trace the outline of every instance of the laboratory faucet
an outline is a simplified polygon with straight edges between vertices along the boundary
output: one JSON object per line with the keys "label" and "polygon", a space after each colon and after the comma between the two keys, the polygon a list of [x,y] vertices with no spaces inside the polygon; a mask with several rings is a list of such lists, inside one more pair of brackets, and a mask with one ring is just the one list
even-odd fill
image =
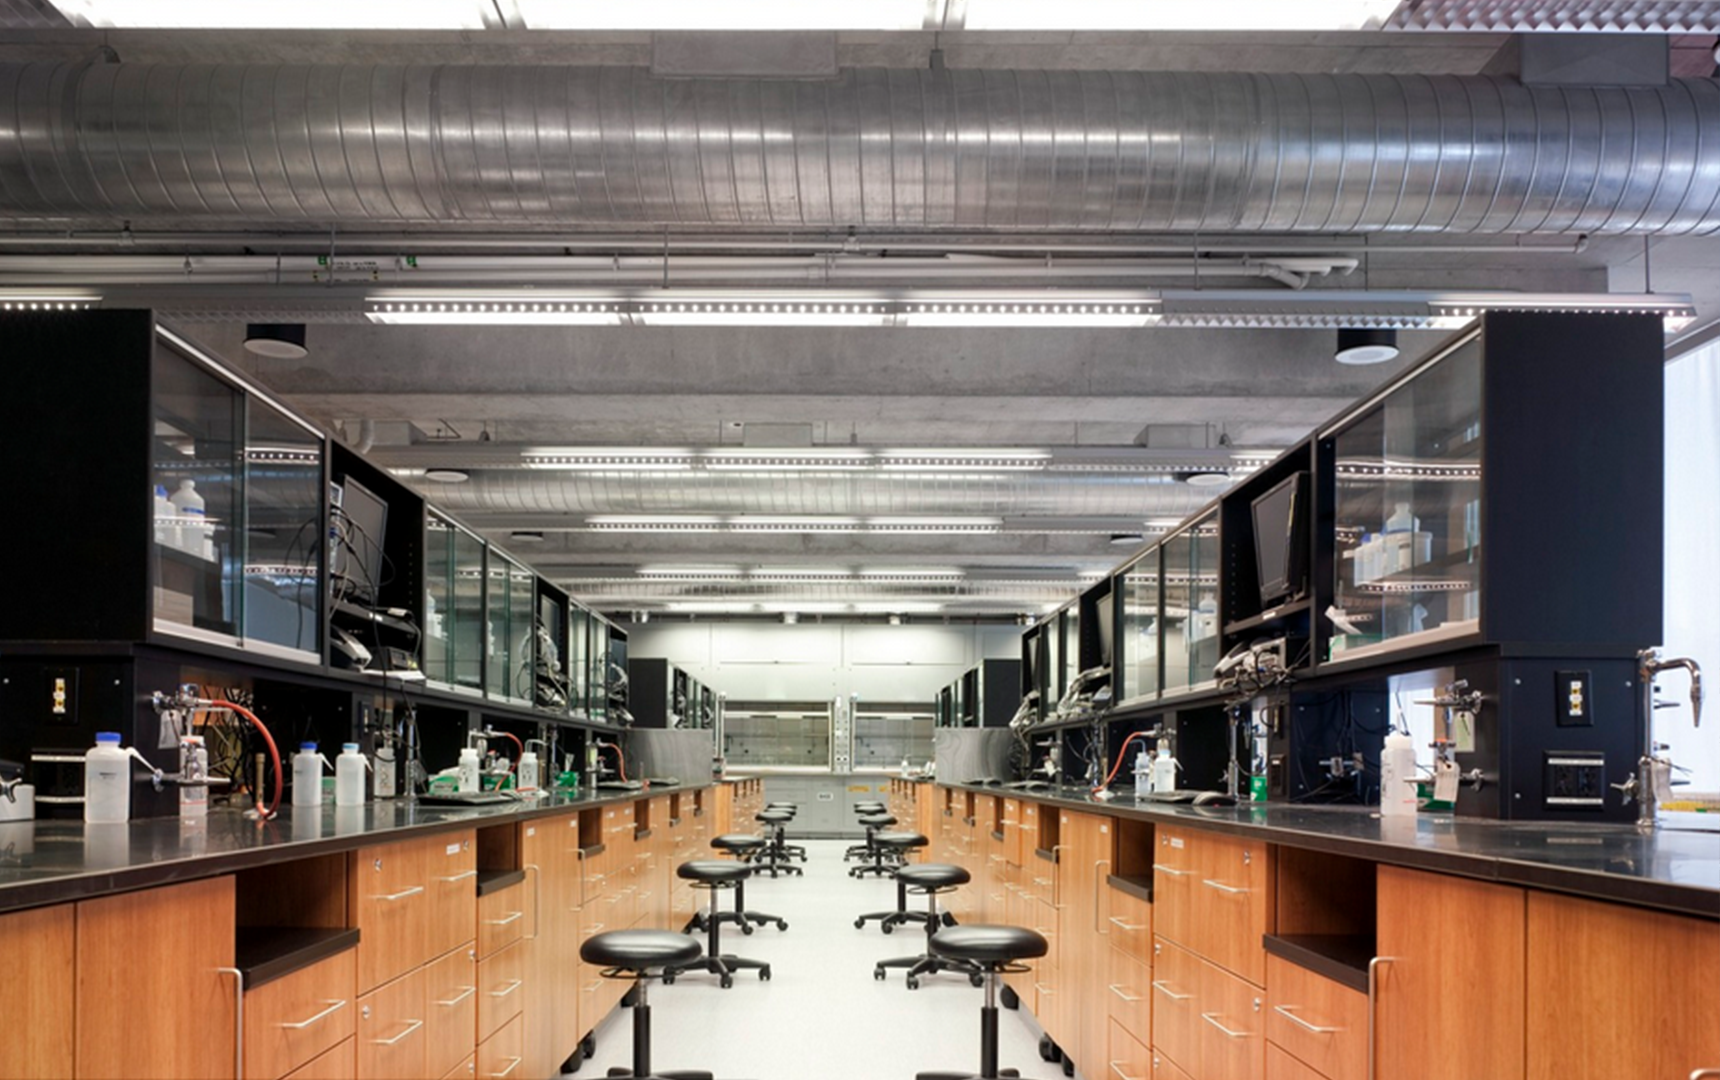
{"label": "laboratory faucet", "polygon": [[1689,658],[1662,659],[1656,649],[1645,649],[1638,653],[1639,717],[1642,754],[1639,759],[1637,775],[1623,783],[1612,785],[1621,791],[1627,804],[1634,798],[1638,805],[1637,828],[1648,832],[1655,827],[1658,806],[1657,781],[1670,784],[1671,759],[1659,753],[1668,747],[1653,741],[1653,714],[1657,707],[1654,697],[1654,679],[1660,672],[1670,669],[1684,669],[1690,675],[1690,700],[1693,713],[1693,726],[1699,727],[1703,700],[1701,673],[1697,662]]}

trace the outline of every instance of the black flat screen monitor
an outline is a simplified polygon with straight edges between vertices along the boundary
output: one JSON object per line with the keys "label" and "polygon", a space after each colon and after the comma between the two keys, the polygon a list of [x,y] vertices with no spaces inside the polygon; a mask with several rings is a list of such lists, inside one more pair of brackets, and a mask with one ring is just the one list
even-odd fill
{"label": "black flat screen monitor", "polygon": [[1307,474],[1300,471],[1288,477],[1255,499],[1252,504],[1254,540],[1262,606],[1267,606],[1281,599],[1298,597],[1305,590]]}
{"label": "black flat screen monitor", "polygon": [[387,504],[349,475],[342,484],[341,515],[345,520],[335,532],[340,538],[334,575],[344,597],[357,603],[373,606],[378,603],[384,561],[383,552],[387,522]]}
{"label": "black flat screen monitor", "polygon": [[1100,649],[1098,665],[1110,670],[1113,663],[1114,637],[1114,597],[1109,594],[1098,599],[1095,603],[1095,621]]}

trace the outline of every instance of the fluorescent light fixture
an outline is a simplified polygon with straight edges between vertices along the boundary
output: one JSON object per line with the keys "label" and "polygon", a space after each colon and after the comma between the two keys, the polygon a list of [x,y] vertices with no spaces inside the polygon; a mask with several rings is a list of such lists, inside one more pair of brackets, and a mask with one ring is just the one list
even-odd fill
{"label": "fluorescent light fixture", "polygon": [[996,31],[1333,31],[1379,29],[1399,5],[1400,0],[1229,0],[1216,4],[1193,4],[1180,0],[1060,0],[1056,4],[1038,0],[966,0],[966,17],[961,29]]}
{"label": "fluorescent light fixture", "polygon": [[852,571],[845,567],[788,566],[784,567],[756,567],[748,571],[748,577],[755,579],[816,580],[850,579],[854,576]]}
{"label": "fluorescent light fixture", "polygon": [[633,319],[645,325],[843,326],[884,326],[891,314],[889,305],[877,301],[824,299],[815,297],[771,297],[748,299],[707,299],[645,300],[634,304]]}
{"label": "fluorescent light fixture", "polygon": [[689,469],[692,464],[692,452],[683,449],[628,448],[532,448],[521,453],[521,462],[524,468],[579,472],[588,471],[672,471]]}
{"label": "fluorescent light fixture", "polygon": [[735,532],[807,532],[846,533],[859,531],[861,523],[858,518],[837,516],[809,515],[745,515],[729,518],[728,529]]}
{"label": "fluorescent light fixture", "polygon": [[495,21],[493,5],[486,0],[295,0],[291,3],[237,2],[229,0],[53,0],[54,5],[73,23],[96,27],[165,29],[478,30],[486,28],[485,12]]}
{"label": "fluorescent light fixture", "polygon": [[928,11],[933,9],[926,0],[848,0],[840,4],[790,3],[779,0],[725,0],[720,4],[701,0],[626,0],[620,3],[589,0],[513,0],[527,25],[534,30],[857,30],[892,31],[939,29],[938,25],[927,25]]}
{"label": "fluorescent light fixture", "polygon": [[722,520],[716,516],[704,515],[593,515],[586,519],[586,526],[595,531],[654,532],[712,532],[722,530]]}
{"label": "fluorescent light fixture", "polygon": [[1155,324],[1159,318],[1156,305],[1146,300],[1067,300],[1047,301],[1044,297],[1030,298],[991,299],[984,297],[967,300],[908,301],[897,319],[900,325],[922,327],[1141,327]]}
{"label": "fluorescent light fixture", "polygon": [[700,566],[642,565],[635,570],[636,574],[641,577],[682,578],[740,578],[743,574],[743,569],[735,566]]}
{"label": "fluorescent light fixture", "polygon": [[989,534],[1001,532],[1002,520],[995,517],[980,517],[886,516],[868,518],[868,531],[878,533],[904,533]]}
{"label": "fluorescent light fixture", "polygon": [[882,450],[877,453],[877,464],[880,469],[891,471],[944,471],[981,469],[988,470],[1033,471],[1046,469],[1051,456],[1047,450],[994,450],[906,449],[902,450]]}
{"label": "fluorescent light fixture", "polygon": [[906,567],[863,567],[858,570],[858,577],[872,579],[905,579],[926,580],[930,579],[959,580],[966,576],[965,571],[958,567]]}
{"label": "fluorescent light fixture", "polygon": [[1660,315],[1665,333],[1676,333],[1688,327],[1696,319],[1696,309],[1690,297],[1683,295],[1631,294],[1534,294],[1481,293],[1477,294],[1443,294],[1429,300],[1429,308],[1445,321],[1461,320],[1461,326],[1489,311],[1578,312],[1591,313],[1652,313]]}
{"label": "fluorescent light fixture", "polygon": [[0,311],[6,312],[43,311],[68,311],[93,309],[100,304],[101,296],[56,294],[25,292],[0,292]]}
{"label": "fluorescent light fixture", "polygon": [[450,295],[445,297],[400,298],[374,298],[366,301],[365,315],[374,323],[386,324],[451,325],[619,325],[623,318],[623,307],[615,301],[586,298],[546,298],[517,299]]}
{"label": "fluorescent light fixture", "polygon": [[743,471],[781,471],[855,470],[871,468],[873,461],[871,453],[865,450],[831,449],[749,449],[707,450],[701,459],[705,468],[712,470]]}

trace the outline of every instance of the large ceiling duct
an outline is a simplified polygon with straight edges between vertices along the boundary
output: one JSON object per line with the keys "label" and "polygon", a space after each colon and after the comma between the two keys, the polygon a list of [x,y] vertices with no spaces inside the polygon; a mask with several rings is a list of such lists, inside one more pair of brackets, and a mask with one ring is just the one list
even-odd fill
{"label": "large ceiling duct", "polygon": [[239,66],[37,63],[0,65],[0,218],[188,227],[440,223],[1056,230],[1564,233],[1687,233],[1720,226],[1720,84],[1694,79],[1651,88],[1527,88],[1508,78],[1438,76],[851,69],[832,81],[661,80],[638,68],[542,66]]}

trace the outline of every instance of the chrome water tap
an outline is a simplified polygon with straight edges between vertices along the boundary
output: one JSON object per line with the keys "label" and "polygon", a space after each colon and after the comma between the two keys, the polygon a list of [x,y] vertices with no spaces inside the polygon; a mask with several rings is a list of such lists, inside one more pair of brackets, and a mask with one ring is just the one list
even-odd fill
{"label": "chrome water tap", "polygon": [[1691,658],[1662,659],[1656,649],[1644,649],[1638,653],[1639,708],[1642,754],[1639,759],[1637,775],[1624,783],[1613,785],[1621,791],[1627,804],[1635,797],[1638,807],[1637,827],[1641,830],[1651,830],[1655,827],[1657,810],[1655,775],[1659,768],[1671,769],[1671,759],[1660,754],[1666,747],[1653,740],[1654,679],[1660,672],[1674,668],[1686,670],[1690,677],[1690,700],[1693,712],[1693,724],[1699,727],[1703,700],[1700,666]]}

